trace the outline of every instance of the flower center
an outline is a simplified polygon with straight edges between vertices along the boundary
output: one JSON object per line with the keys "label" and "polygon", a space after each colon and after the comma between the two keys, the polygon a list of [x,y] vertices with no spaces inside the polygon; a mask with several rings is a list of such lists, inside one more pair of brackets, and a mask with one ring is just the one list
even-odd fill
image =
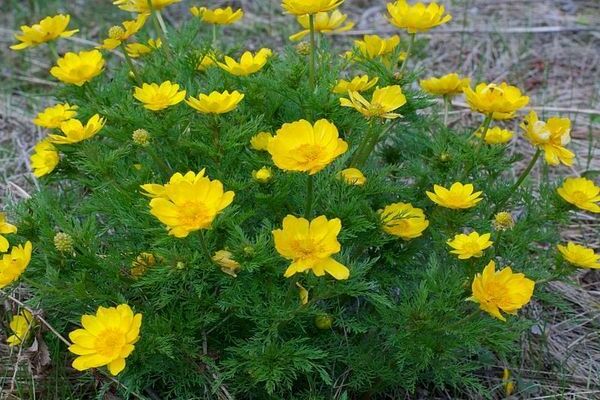
{"label": "flower center", "polygon": [[110,358],[115,358],[121,351],[122,347],[126,344],[126,340],[125,336],[123,332],[112,330],[106,330],[97,338],[95,343],[96,347],[97,353],[103,356]]}
{"label": "flower center", "polygon": [[477,241],[469,241],[465,243],[463,248],[465,252],[467,252],[473,254],[478,254],[481,250],[481,249]]}
{"label": "flower center", "polygon": [[588,201],[589,200],[588,196],[584,192],[577,190],[571,194],[571,196],[576,203],[584,203]]}
{"label": "flower center", "polygon": [[179,207],[179,215],[182,225],[197,227],[204,226],[211,221],[211,217],[208,211],[207,207],[202,203],[196,202],[186,202]]}
{"label": "flower center", "polygon": [[322,149],[320,146],[311,144],[305,144],[301,146],[297,150],[299,154],[303,159],[307,163],[313,163],[321,158],[322,153]]}

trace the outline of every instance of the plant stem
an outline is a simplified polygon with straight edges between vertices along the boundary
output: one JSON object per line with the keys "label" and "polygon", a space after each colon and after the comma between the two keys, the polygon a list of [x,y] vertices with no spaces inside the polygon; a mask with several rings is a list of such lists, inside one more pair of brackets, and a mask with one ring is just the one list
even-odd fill
{"label": "plant stem", "polygon": [[316,52],[315,29],[314,24],[314,14],[310,14],[309,17],[310,42],[310,53],[309,76],[309,83],[312,91],[315,89],[315,80],[316,58],[315,54]]}
{"label": "plant stem", "polygon": [[206,243],[206,241],[203,230],[199,230],[200,243],[202,250],[205,254],[210,263],[214,263],[210,252]]}
{"label": "plant stem", "polygon": [[448,117],[449,109],[451,105],[451,99],[448,95],[444,95],[443,97],[444,103],[444,125],[447,126],[448,124]]}
{"label": "plant stem", "polygon": [[[481,141],[477,144],[476,151],[479,152],[479,150],[483,143],[485,143],[485,139],[491,123],[492,119],[491,113],[490,115],[486,115],[486,116],[481,128],[482,132],[481,133]],[[477,131],[473,132],[476,133]]]}
{"label": "plant stem", "polygon": [[139,87],[143,86],[142,85],[142,81],[140,76],[132,60],[128,54],[124,43],[125,42],[121,42],[120,45],[122,51],[123,51],[125,59],[128,65],[130,70],[133,74],[136,81]]}
{"label": "plant stem", "polygon": [[407,62],[411,55],[415,40],[416,35],[417,34],[414,33],[410,34],[409,44],[406,53],[406,57],[403,62],[399,71],[400,76],[404,71],[407,64]]}
{"label": "plant stem", "polygon": [[212,26],[212,46],[214,50],[216,50],[217,44],[217,26],[218,25],[214,24]]}
{"label": "plant stem", "polygon": [[56,43],[53,41],[49,41],[48,44],[49,49],[55,60],[58,60],[60,57],[58,53]]}
{"label": "plant stem", "polygon": [[148,153],[156,164],[157,164],[162,171],[165,176],[166,177],[170,177],[172,173],[171,169],[162,158],[159,157],[154,148],[153,148],[151,144],[150,146],[146,147]]}
{"label": "plant stem", "polygon": [[155,30],[157,31],[157,34],[161,40],[166,53],[169,57],[171,54],[171,50],[168,43],[165,32],[162,27],[159,18],[158,12],[153,7],[151,0],[147,0],[148,5],[150,9],[151,15],[154,25]]}
{"label": "plant stem", "polygon": [[305,217],[306,219],[310,220],[312,212],[312,206],[314,194],[314,176],[309,174],[307,178],[307,187],[306,198],[305,213]]}

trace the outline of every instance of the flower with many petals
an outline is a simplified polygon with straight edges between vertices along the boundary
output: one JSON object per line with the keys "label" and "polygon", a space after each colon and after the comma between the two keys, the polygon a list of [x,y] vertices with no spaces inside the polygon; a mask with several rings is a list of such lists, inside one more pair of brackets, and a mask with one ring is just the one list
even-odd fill
{"label": "flower with many petals", "polygon": [[444,6],[433,2],[426,5],[420,2],[413,5],[409,5],[406,0],[399,0],[394,3],[388,3],[387,8],[389,15],[388,19],[391,24],[398,28],[406,30],[410,34],[427,31],[432,28],[449,22],[453,17],[448,14],[444,15],[445,11]]}
{"label": "flower with many petals", "polygon": [[241,265],[233,258],[233,254],[227,250],[219,250],[213,255],[212,260],[214,262],[220,267],[223,272],[233,277],[237,277],[237,272],[241,269]]}
{"label": "flower with many petals", "polygon": [[271,133],[269,132],[259,132],[251,138],[250,143],[250,147],[255,150],[260,151],[267,151],[269,142],[273,137]]}
{"label": "flower with many petals", "polygon": [[77,113],[77,106],[65,103],[63,104],[57,104],[51,107],[46,108],[45,110],[37,114],[36,118],[33,121],[34,124],[41,127],[52,129],[59,128],[62,123],[66,121],[75,117]]}
{"label": "flower with many petals", "polygon": [[105,121],[99,114],[94,114],[84,126],[79,120],[73,119],[66,121],[61,124],[60,129],[64,135],[52,134],[48,135],[50,142],[57,144],[74,144],[90,138],[94,136],[104,127]]}
{"label": "flower with many petals", "polygon": [[371,79],[366,74],[361,76],[356,76],[349,81],[342,79],[337,81],[335,87],[332,89],[333,93],[340,94],[345,94],[350,91],[355,92],[361,92],[366,91],[372,88],[379,80],[378,76]]}
{"label": "flower with many petals", "polygon": [[25,342],[30,335],[32,329],[35,324],[35,321],[32,314],[29,310],[25,309],[22,312],[12,318],[10,322],[9,327],[13,334],[7,338],[7,344],[12,347],[14,346],[18,346]]}
{"label": "flower with many petals", "polygon": [[182,102],[185,98],[186,94],[186,90],[180,90],[180,85],[166,81],[159,85],[155,83],[150,84],[144,83],[141,88],[139,87],[135,87],[134,92],[134,97],[144,105],[144,108],[154,111],[159,111]]}
{"label": "flower with many petals", "polygon": [[447,243],[452,249],[450,253],[457,255],[459,259],[463,260],[472,258],[473,257],[482,257],[484,250],[492,246],[493,242],[490,240],[491,234],[487,233],[480,236],[477,232],[472,232],[469,234],[456,234],[452,240],[448,240]]}
{"label": "flower with many petals", "polygon": [[526,106],[529,102],[529,97],[523,95],[519,88],[507,84],[503,82],[500,84],[488,83],[490,84],[482,83],[478,84],[474,90],[470,87],[465,87],[463,91],[466,97],[467,102],[473,111],[479,112],[496,120],[512,119],[515,115],[516,111]]}
{"label": "flower with many petals", "polygon": [[496,266],[494,261],[490,261],[484,269],[482,274],[478,273],[473,280],[472,285],[472,295],[469,300],[479,303],[480,309],[501,320],[506,322],[506,318],[502,315],[500,311],[510,314],[516,315],[517,311],[529,302],[533,293],[535,282],[527,278],[521,273],[513,273],[510,267],[506,267],[499,271],[495,271]]}
{"label": "flower with many petals", "polygon": [[125,367],[125,359],[134,351],[134,345],[139,339],[139,334],[142,321],[142,314],[138,313],[134,315],[133,310],[126,304],[121,304],[116,307],[99,307],[94,315],[82,315],[81,320],[82,329],[77,329],[69,333],[69,337],[73,344],[69,347],[69,351],[77,356],[72,363],[73,368],[79,371],[106,366],[112,375],[118,375]]}
{"label": "flower with many petals", "polygon": [[108,33],[108,38],[104,39],[103,44],[99,48],[108,50],[112,50],[118,47],[125,41],[138,32],[144,25],[148,17],[146,14],[139,14],[135,20],[130,20],[122,22],[122,27],[118,26],[113,26]]}
{"label": "flower with many petals", "polygon": [[593,249],[569,241],[566,246],[561,245],[557,245],[558,250],[566,261],[575,266],[582,268],[600,269],[600,254],[596,254]]}
{"label": "flower with many petals", "polygon": [[600,202],[600,187],[596,185],[593,181],[583,177],[579,177],[575,178],[566,178],[562,186],[557,189],[558,194],[567,202],[574,205],[580,209],[589,211],[593,213],[600,213],[600,204],[596,204]]}
{"label": "flower with many petals", "polygon": [[118,6],[121,9],[125,11],[139,13],[149,14],[152,10],[159,11],[168,6],[172,4],[180,2],[182,0],[114,0],[113,4]]}
{"label": "flower with many petals", "polygon": [[193,97],[189,97],[186,102],[189,106],[202,113],[209,114],[220,114],[227,113],[235,109],[244,97],[244,94],[237,91],[230,92],[226,91],[222,92],[213,91],[208,95],[204,94],[200,94],[197,98]]}
{"label": "flower with many petals", "polygon": [[17,232],[17,227],[11,224],[6,221],[6,215],[0,211],[0,252],[3,253],[7,251],[9,247],[9,243],[7,239],[3,235],[9,234],[13,234]]}
{"label": "flower with many petals", "polygon": [[76,53],[69,52],[57,60],[57,65],[51,68],[50,74],[59,80],[65,83],[80,86],[90,81],[95,77],[99,75],[103,70],[105,63],[101,51],[95,50],[83,51]]}
{"label": "flower with many petals", "polygon": [[550,117],[547,122],[539,120],[536,111],[531,111],[526,117],[520,126],[525,132],[525,137],[529,140],[531,144],[543,150],[546,163],[550,165],[557,165],[561,163],[568,166],[571,166],[576,155],[565,147],[570,141],[571,122],[568,118]]}
{"label": "flower with many petals", "polygon": [[441,206],[452,209],[464,209],[471,208],[477,205],[483,198],[481,197],[482,191],[474,192],[474,186],[471,184],[463,184],[459,182],[455,182],[451,186],[449,190],[439,185],[434,185],[434,193],[427,191],[426,194],[432,201]]}
{"label": "flower with many petals", "polygon": [[21,33],[15,34],[15,38],[21,42],[10,47],[12,50],[20,50],[39,45],[56,39],[62,37],[70,37],[79,31],[77,30],[67,30],[67,27],[70,21],[70,16],[59,14],[59,15],[46,17],[36,24],[30,26],[24,25],[20,27]]}
{"label": "flower with many petals", "polygon": [[55,146],[48,139],[44,139],[36,144],[34,147],[34,152],[30,158],[30,162],[33,174],[35,177],[39,178],[52,172],[58,164],[60,160],[59,154]]}
{"label": "flower with many petals", "polygon": [[[494,127],[490,128],[486,131],[485,139],[485,143],[490,144],[503,144],[509,142],[513,138],[514,134],[512,131],[498,127]],[[476,130],[475,136],[482,138],[482,130]]]}
{"label": "flower with many petals", "polygon": [[452,73],[439,77],[433,77],[422,80],[419,83],[422,89],[426,92],[434,95],[445,96],[455,96],[462,93],[464,88],[470,86],[470,78],[466,77],[461,77],[456,73]]}
{"label": "flower with many petals", "polygon": [[284,10],[288,13],[296,15],[315,14],[322,12],[330,11],[336,8],[342,4],[344,0],[282,0],[282,6]]}
{"label": "flower with many petals", "polygon": [[399,202],[390,204],[378,212],[381,220],[383,230],[387,233],[401,238],[405,240],[409,240],[415,238],[420,237],[425,229],[429,226],[429,222],[426,218],[422,209],[414,207],[411,204]]}
{"label": "flower with many petals", "polygon": [[329,220],[324,216],[320,216],[310,221],[287,214],[283,221],[283,227],[272,232],[274,237],[275,247],[279,254],[292,262],[286,270],[283,276],[290,277],[297,273],[311,271],[317,276],[322,276],[326,273],[338,280],[348,279],[350,272],[348,268],[335,260],[330,256],[340,252],[341,246],[337,239],[342,226],[341,221],[337,218]]}
{"label": "flower with many petals", "polygon": [[[400,43],[400,38],[397,34],[388,38],[383,38],[377,35],[364,35],[362,40],[355,40],[354,45],[360,56],[358,57],[366,60],[381,59],[385,66],[389,66],[391,62],[390,57],[396,50]],[[355,57],[354,53],[348,52],[345,57],[352,59]],[[400,58],[402,58],[402,53],[400,53]]]}
{"label": "flower with many petals", "polygon": [[272,51],[267,48],[262,48],[255,54],[253,54],[249,51],[244,52],[238,61],[228,56],[224,56],[224,63],[220,62],[217,63],[219,67],[231,74],[237,76],[246,76],[257,72],[263,68],[272,55]]}
{"label": "flower with many petals", "polygon": [[359,92],[348,91],[349,98],[340,98],[340,104],[345,107],[350,107],[355,109],[368,118],[376,117],[388,119],[395,119],[402,115],[392,112],[406,104],[406,99],[399,85],[394,85],[381,88],[377,88],[373,93],[371,101],[367,101]]}
{"label": "flower with many petals", "polygon": [[338,175],[345,183],[349,185],[362,186],[366,183],[366,178],[360,170],[356,168],[347,168],[341,171],[340,171]]}
{"label": "flower with many petals", "polygon": [[138,58],[142,56],[146,55],[157,49],[162,48],[162,43],[161,39],[150,39],[145,43],[130,43],[126,45],[125,49],[130,58]]}
{"label": "flower with many petals", "polygon": [[285,124],[277,131],[275,136],[269,141],[267,150],[271,154],[273,161],[278,168],[287,171],[293,171],[306,172],[312,175],[320,171],[328,165],[336,158],[347,151],[349,145],[340,138],[336,126],[325,119],[320,119],[313,126],[310,122],[303,120]]}
{"label": "flower with many petals", "polygon": [[[314,28],[315,32],[319,32],[325,34],[333,34],[348,31],[354,27],[354,22],[349,22],[344,25],[344,23],[347,19],[347,15],[342,13],[339,10],[335,10],[330,13],[324,12],[320,12],[314,15]],[[297,16],[297,21],[304,29],[297,33],[290,36],[289,39],[293,41],[300,40],[310,33],[310,26],[309,15],[305,14]]]}
{"label": "flower with many petals", "polygon": [[18,279],[29,264],[30,260],[31,260],[32,246],[31,242],[27,241],[24,246],[22,245],[12,247],[10,253],[4,254],[0,260],[0,289],[5,287]]}
{"label": "flower with many petals", "polygon": [[233,10],[232,7],[209,9],[206,7],[194,7],[196,6],[190,8],[190,12],[195,16],[199,18],[202,22],[210,24],[221,25],[227,25],[235,23],[243,17],[244,13],[242,9]]}

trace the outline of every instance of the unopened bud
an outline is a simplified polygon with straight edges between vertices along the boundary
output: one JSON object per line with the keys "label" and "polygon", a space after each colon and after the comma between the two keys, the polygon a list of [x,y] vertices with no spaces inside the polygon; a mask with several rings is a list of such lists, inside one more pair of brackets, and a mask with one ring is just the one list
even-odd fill
{"label": "unopened bud", "polygon": [[56,249],[61,252],[70,253],[74,252],[73,246],[74,242],[72,237],[68,234],[63,232],[58,232],[54,237],[53,241]]}
{"label": "unopened bud", "polygon": [[149,145],[149,134],[147,130],[143,129],[138,129],[134,131],[132,135],[132,139],[136,144],[140,146],[145,147]]}
{"label": "unopened bud", "polygon": [[108,34],[109,38],[112,39],[116,40],[120,40],[125,33],[125,31],[122,27],[118,26],[114,26],[109,29]]}

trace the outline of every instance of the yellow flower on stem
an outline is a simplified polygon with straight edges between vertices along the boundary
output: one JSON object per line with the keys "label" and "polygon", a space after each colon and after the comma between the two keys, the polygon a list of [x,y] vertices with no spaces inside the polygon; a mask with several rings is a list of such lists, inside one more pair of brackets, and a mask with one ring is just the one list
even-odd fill
{"label": "yellow flower on stem", "polygon": [[334,260],[331,256],[340,252],[341,246],[336,237],[341,229],[341,221],[337,218],[329,220],[324,216],[320,216],[310,221],[304,218],[298,218],[288,214],[283,221],[283,227],[272,232],[274,237],[275,247],[278,253],[283,257],[293,261],[285,272],[284,277],[290,277],[297,273],[311,271],[317,276],[322,276],[326,273],[338,280],[348,279],[350,271],[347,267]]}
{"label": "yellow flower on stem", "polygon": [[525,118],[520,126],[525,132],[525,137],[529,140],[531,144],[544,151],[545,159],[546,163],[550,165],[557,165],[561,163],[568,166],[572,166],[575,154],[564,147],[571,141],[570,133],[571,129],[571,123],[568,118],[550,117],[547,122],[539,120],[536,111],[531,111]]}
{"label": "yellow flower on stem", "polygon": [[529,302],[532,296],[535,284],[533,280],[527,279],[523,273],[513,273],[510,267],[506,267],[499,271],[495,271],[495,261],[490,261],[484,269],[482,274],[478,273],[473,280],[472,285],[472,295],[468,300],[479,303],[480,309],[501,320],[506,322],[506,318],[502,315],[500,311],[510,314],[516,315],[517,311]]}
{"label": "yellow flower on stem", "polygon": [[79,31],[78,29],[72,30],[66,30],[70,21],[70,16],[59,14],[60,15],[46,17],[36,24],[31,26],[23,25],[20,28],[22,33],[15,34],[15,37],[20,43],[10,46],[11,50],[20,50],[39,45],[43,43],[49,42],[61,37],[63,38],[70,37]]}
{"label": "yellow flower on stem", "polygon": [[569,241],[566,246],[561,245],[557,245],[558,250],[566,261],[575,266],[582,268],[600,269],[600,254],[596,254],[593,249]]}
{"label": "yellow flower on stem", "polygon": [[269,142],[273,137],[271,133],[267,132],[259,132],[259,133],[253,136],[250,141],[250,147],[255,150],[260,151],[267,151]]}
{"label": "yellow flower on stem", "polygon": [[96,135],[103,127],[105,123],[105,119],[98,114],[94,114],[87,122],[85,126],[78,119],[72,119],[62,123],[60,129],[64,135],[52,134],[48,135],[50,142],[57,144],[74,144],[90,138]]}
{"label": "yellow flower on stem", "polygon": [[198,111],[205,114],[220,114],[227,113],[235,109],[245,96],[236,90],[230,93],[227,91],[221,92],[214,91],[208,95],[204,94],[200,94],[197,98],[193,97],[189,97],[186,101],[186,104]]}
{"label": "yellow flower on stem", "polygon": [[342,4],[345,0],[282,0],[282,7],[287,13],[296,15],[315,14],[322,12],[330,11],[336,8]]}
{"label": "yellow flower on stem", "polygon": [[480,236],[476,231],[469,234],[456,234],[452,240],[448,240],[447,243],[452,249],[450,253],[457,255],[459,259],[464,260],[474,257],[482,257],[484,250],[492,246],[493,242],[490,240],[491,234],[487,233]]}
{"label": "yellow flower on stem", "polygon": [[557,189],[558,194],[567,202],[574,205],[580,209],[589,211],[593,213],[600,213],[600,205],[595,203],[600,203],[600,187],[596,185],[593,181],[582,177],[576,178],[566,178],[562,186]]}
{"label": "yellow flower on stem", "polygon": [[337,81],[335,86],[332,91],[337,94],[345,94],[350,91],[355,92],[361,92],[366,91],[372,88],[379,80],[378,76],[371,79],[366,75],[361,76],[356,76],[349,81],[342,79]]}
{"label": "yellow flower on stem", "polygon": [[63,104],[57,104],[51,107],[48,107],[41,112],[37,114],[36,118],[33,121],[34,124],[41,127],[52,129],[59,128],[62,122],[66,121],[75,117],[77,113],[77,106],[65,103]]}
{"label": "yellow flower on stem", "polygon": [[155,185],[143,185],[142,187],[153,198],[150,202],[150,213],[169,228],[169,234],[179,238],[187,237],[192,232],[203,229],[209,229],[215,217],[231,204],[235,195],[233,191],[224,192],[222,183],[218,180],[211,180],[204,175],[204,169],[197,174],[189,172],[184,176],[178,173],[173,176],[169,183],[160,188]]}
{"label": "yellow flower on stem", "polygon": [[217,58],[215,53],[211,51],[203,55],[201,59],[196,68],[197,70],[201,71],[205,71],[209,68],[217,65]]}
{"label": "yellow flower on stem", "polygon": [[241,268],[240,264],[235,260],[233,258],[233,254],[226,250],[219,250],[213,255],[212,259],[221,269],[225,273],[233,277],[237,277],[237,273]]}
{"label": "yellow flower on stem", "polygon": [[413,5],[409,5],[406,0],[399,0],[394,3],[388,3],[387,8],[389,15],[388,19],[391,24],[400,29],[404,29],[410,34],[427,31],[432,28],[447,23],[452,19],[452,15],[444,15],[445,11],[444,6],[433,2],[426,5],[420,2]]}
{"label": "yellow flower on stem", "polygon": [[382,224],[382,228],[386,233],[408,240],[422,236],[423,231],[429,226],[429,222],[426,218],[422,209],[413,207],[411,204],[399,202],[388,205],[382,210],[378,211]]}
{"label": "yellow flower on stem", "polygon": [[121,304],[116,307],[99,307],[94,315],[82,315],[81,320],[82,329],[77,329],[69,333],[69,337],[73,344],[69,347],[69,351],[77,356],[71,364],[78,372],[107,365],[110,374],[117,375],[125,368],[125,359],[132,353],[135,348],[134,344],[139,340],[139,334],[142,321],[142,314],[138,313],[134,315],[133,311],[128,304]]}
{"label": "yellow flower on stem", "polygon": [[478,84],[474,90],[470,87],[465,87],[463,91],[466,97],[467,102],[473,111],[479,112],[493,119],[501,120],[513,118],[518,110],[526,106],[529,102],[529,97],[523,95],[519,88],[507,84],[503,82],[500,84],[488,83],[490,84],[482,83]]}
{"label": "yellow flower on stem", "polygon": [[90,81],[95,77],[99,75],[103,70],[105,62],[100,51],[95,50],[89,51],[82,51],[78,53],[67,52],[63,57],[58,59],[57,65],[51,68],[50,74],[59,80],[64,83],[80,86]]}
{"label": "yellow flower on stem", "polygon": [[46,175],[52,172],[58,164],[60,160],[59,154],[55,146],[48,139],[44,139],[36,144],[34,147],[34,153],[31,155],[30,160],[31,167],[33,171],[33,175],[38,178]]}
{"label": "yellow flower on stem", "polygon": [[9,243],[7,239],[3,235],[9,234],[13,234],[17,232],[17,227],[7,222],[5,213],[0,212],[0,252],[3,253],[7,251],[9,247]]}
{"label": "yellow flower on stem", "polygon": [[13,334],[7,338],[7,344],[12,347],[14,346],[18,346],[25,342],[30,335],[33,328],[35,324],[35,320],[32,314],[29,310],[24,309],[22,312],[12,318],[10,322],[9,327]]}
{"label": "yellow flower on stem", "polygon": [[493,225],[495,229],[499,231],[503,231],[508,230],[514,228],[515,224],[515,220],[509,212],[498,212],[494,217]]}
{"label": "yellow flower on stem", "polygon": [[159,11],[168,6],[172,4],[180,2],[182,0],[114,0],[113,4],[118,6],[122,10],[131,12],[140,13],[145,13],[147,14],[154,10],[155,11]]}
{"label": "yellow flower on stem", "polygon": [[394,119],[402,116],[392,112],[407,103],[406,99],[399,85],[394,85],[381,88],[377,88],[373,93],[371,101],[367,101],[360,93],[349,91],[348,93],[349,99],[345,98],[340,98],[340,104],[345,107],[350,107],[355,109],[368,118],[377,117],[388,119]]}
{"label": "yellow flower on stem", "polygon": [[140,87],[135,87],[134,92],[134,97],[144,105],[144,108],[154,111],[159,111],[175,105],[181,102],[185,99],[186,94],[185,90],[179,90],[180,86],[169,81],[165,81],[159,85],[155,83],[149,84],[145,83]]}
{"label": "yellow flower on stem", "polygon": [[463,184],[459,182],[455,182],[451,186],[449,190],[439,185],[434,185],[434,193],[427,191],[426,194],[432,201],[441,206],[452,209],[467,209],[475,206],[484,198],[480,197],[483,191],[474,192],[474,186],[471,184]]}
{"label": "yellow flower on stem", "polygon": [[162,42],[160,38],[158,39],[149,39],[146,44],[142,43],[131,43],[126,45],[125,49],[130,58],[138,58],[142,56],[146,55],[157,49],[160,49],[162,46]]}
{"label": "yellow flower on stem", "polygon": [[[364,35],[362,40],[355,40],[354,45],[362,57],[367,60],[372,60],[379,57],[383,57],[384,58],[392,54],[398,46],[400,42],[400,38],[397,34],[388,38],[383,38],[377,35]],[[351,52],[346,56],[352,58],[353,54]]]}
{"label": "yellow flower on stem", "polygon": [[118,26],[114,26],[109,30],[107,39],[104,39],[103,44],[98,48],[109,50],[113,50],[139,31],[144,25],[148,17],[146,14],[139,14],[135,20],[130,20],[122,22],[122,27]]}
{"label": "yellow flower on stem", "polygon": [[206,7],[194,7],[196,6],[190,8],[191,14],[199,18],[202,22],[210,24],[221,25],[227,25],[235,23],[243,17],[244,13],[242,9],[233,10],[232,7],[209,9]]}
{"label": "yellow flower on stem", "polygon": [[236,76],[246,76],[255,73],[264,67],[268,60],[272,55],[272,51],[267,48],[262,48],[254,55],[249,51],[244,52],[239,61],[239,62],[228,56],[224,56],[224,63],[218,62],[218,66],[229,73]]}
{"label": "yellow flower on stem", "polygon": [[455,96],[461,94],[464,88],[469,87],[470,83],[470,78],[466,77],[461,77],[456,73],[451,73],[440,77],[433,77],[422,80],[419,83],[422,89],[426,92],[434,95],[445,96]]}
{"label": "yellow flower on stem", "polygon": [[0,260],[0,290],[18,279],[29,264],[30,260],[31,260],[32,246],[31,242],[27,241],[24,246],[22,245],[12,247],[10,253],[4,254]]}
{"label": "yellow flower on stem", "polygon": [[[512,131],[498,127],[497,126],[488,129],[485,136],[485,142],[488,144],[503,144],[509,142],[513,138],[514,134]],[[482,130],[478,130],[474,135],[480,138],[482,137]]]}
{"label": "yellow flower on stem", "polygon": [[328,165],[336,158],[347,151],[349,145],[340,138],[336,126],[325,119],[320,119],[312,126],[308,121],[304,120],[284,124],[277,132],[275,136],[269,141],[267,150],[271,154],[273,161],[278,168],[287,171],[293,171],[306,172],[310,175],[314,175]]}
{"label": "yellow flower on stem", "polygon": [[361,186],[365,184],[367,179],[364,175],[359,169],[355,168],[346,168],[338,173],[338,176],[347,184],[352,185]]}
{"label": "yellow flower on stem", "polygon": [[[355,24],[354,22],[349,22],[343,25],[347,19],[347,15],[342,13],[339,10],[335,10],[330,13],[322,12],[315,14],[314,19],[314,31],[326,34],[333,34],[347,31],[353,28]],[[310,23],[308,14],[306,14],[297,16],[297,21],[304,29],[297,33],[290,36],[289,40],[296,41],[300,40],[310,33]]]}
{"label": "yellow flower on stem", "polygon": [[270,168],[268,167],[263,167],[258,170],[253,170],[252,172],[252,176],[254,180],[260,183],[265,183],[269,182],[272,178],[272,172]]}

